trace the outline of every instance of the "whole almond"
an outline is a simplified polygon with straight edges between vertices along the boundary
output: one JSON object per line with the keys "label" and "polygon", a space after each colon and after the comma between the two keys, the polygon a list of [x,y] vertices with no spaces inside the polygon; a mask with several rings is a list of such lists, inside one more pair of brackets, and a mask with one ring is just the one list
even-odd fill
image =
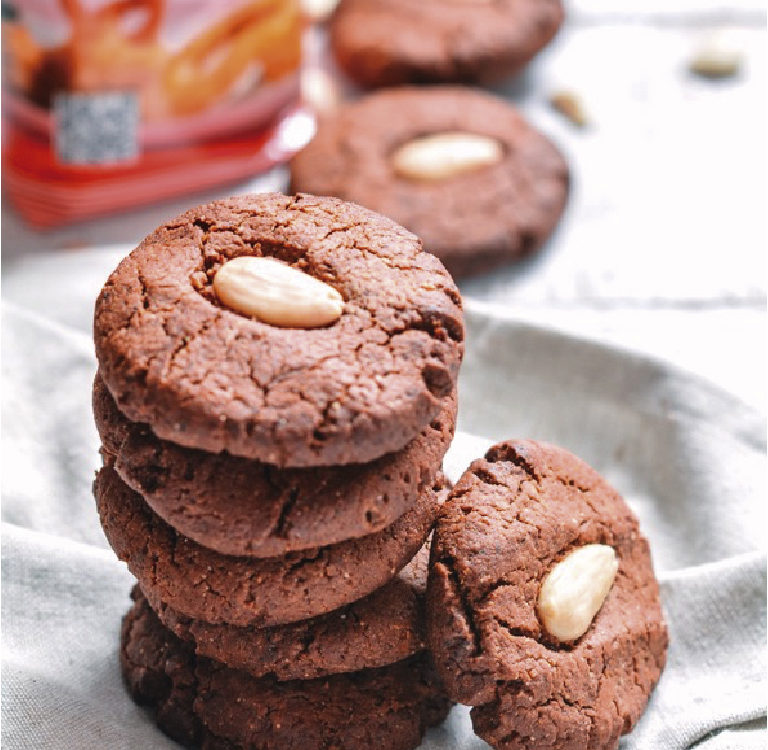
{"label": "whole almond", "polygon": [[241,256],[224,263],[217,271],[213,280],[213,289],[220,301],[232,310],[270,324],[283,327],[310,328],[328,325],[340,317],[344,302],[339,292],[327,284],[274,258],[266,257]]}
{"label": "whole almond", "polygon": [[417,138],[403,144],[393,153],[392,162],[395,171],[398,175],[412,180],[433,181],[445,179],[501,162],[503,155],[502,145],[496,139],[472,133],[455,131],[439,133]]}
{"label": "whole almond", "polygon": [[590,544],[574,550],[552,568],[542,582],[537,605],[538,614],[547,632],[559,641],[573,641],[585,633],[605,600],[613,584],[618,567],[618,561],[614,550],[610,546],[599,544]]}

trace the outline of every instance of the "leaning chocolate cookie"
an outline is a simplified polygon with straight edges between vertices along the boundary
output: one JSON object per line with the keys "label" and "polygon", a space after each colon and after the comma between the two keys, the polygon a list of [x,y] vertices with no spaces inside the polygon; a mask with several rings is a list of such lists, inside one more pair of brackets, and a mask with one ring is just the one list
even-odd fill
{"label": "leaning chocolate cookie", "polygon": [[147,425],[130,422],[120,412],[99,375],[93,388],[93,409],[105,459],[131,488],[141,494],[154,511],[177,531],[204,546],[224,554],[260,557],[272,557],[303,549],[325,546],[375,533],[390,525],[413,505],[425,489],[431,487],[455,430],[456,397],[445,398],[443,411],[403,449],[365,464],[285,469],[223,453],[215,454],[183,447],[156,437]]}
{"label": "leaning chocolate cookie", "polygon": [[365,462],[402,448],[439,414],[453,392],[463,349],[464,334],[460,296],[439,260],[422,251],[420,240],[392,221],[360,207],[331,198],[263,194],[218,201],[188,211],[150,234],[112,273],[95,304],[94,337],[101,375],[121,411],[132,421],[148,424],[159,438],[206,451],[229,453],[282,466],[313,466]]}
{"label": "leaning chocolate cookie", "polygon": [[563,21],[564,13],[561,0],[392,0],[342,0],[332,20],[330,30],[331,47],[339,66],[358,84],[369,87],[428,82],[471,82],[496,80],[518,72],[552,39]]}
{"label": "leaning chocolate cookie", "polygon": [[437,255],[455,277],[475,274],[530,254],[542,246],[555,227],[563,211],[569,188],[569,172],[563,156],[545,136],[529,125],[511,104],[489,93],[458,87],[400,88],[376,93],[347,105],[320,122],[314,139],[291,163],[292,190],[339,196],[389,216],[418,235],[429,252]]}
{"label": "leaning chocolate cookie", "polygon": [[616,748],[620,735],[629,731],[642,713],[665,664],[667,635],[648,545],[638,527],[637,519],[617,492],[589,466],[563,449],[529,440],[496,444],[483,459],[474,462],[456,485],[436,524],[428,583],[428,642],[450,697],[471,706],[474,730],[495,748],[516,749],[542,747],[564,750]]}
{"label": "leaning chocolate cookie", "polygon": [[[366,597],[325,615],[272,628],[240,627],[224,624],[212,624],[182,615],[153,595],[147,599],[161,622],[178,637],[194,644],[196,654],[214,659],[228,666],[244,670],[256,677],[273,676],[278,680],[313,679],[324,676],[386,666],[410,657],[425,649],[424,600],[429,552],[426,545],[396,577]],[[135,599],[144,596],[136,592]]]}
{"label": "leaning chocolate cookie", "polygon": [[319,679],[278,683],[269,679],[261,679],[195,655],[190,647],[163,628],[144,599],[139,598],[123,620],[120,657],[123,676],[136,703],[153,707],[157,723],[164,732],[187,747],[201,747],[205,750],[306,750],[334,748],[369,750],[383,745],[394,750],[408,750],[417,747],[426,728],[443,720],[450,705],[435,677],[428,657],[423,653],[388,667]]}
{"label": "leaning chocolate cookie", "polygon": [[138,494],[126,485],[111,467],[105,466],[98,473],[94,483],[94,492],[103,529],[112,548],[138,580],[144,592],[189,617],[215,623],[264,627],[302,620],[332,611],[367,595],[389,581],[412,559],[427,537],[448,487],[441,474],[435,488],[426,489],[411,509],[384,530],[365,537],[268,559],[226,556],[201,546],[178,533],[155,514]]}

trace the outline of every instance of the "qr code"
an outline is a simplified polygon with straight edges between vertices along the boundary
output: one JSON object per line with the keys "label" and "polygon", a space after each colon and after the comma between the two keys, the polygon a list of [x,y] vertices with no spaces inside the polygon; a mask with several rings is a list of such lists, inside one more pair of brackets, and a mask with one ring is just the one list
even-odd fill
{"label": "qr code", "polygon": [[102,93],[63,93],[56,96],[54,102],[55,132],[55,150],[60,162],[68,164],[112,164],[134,160],[138,155],[139,104],[136,94],[129,92],[106,92]]}

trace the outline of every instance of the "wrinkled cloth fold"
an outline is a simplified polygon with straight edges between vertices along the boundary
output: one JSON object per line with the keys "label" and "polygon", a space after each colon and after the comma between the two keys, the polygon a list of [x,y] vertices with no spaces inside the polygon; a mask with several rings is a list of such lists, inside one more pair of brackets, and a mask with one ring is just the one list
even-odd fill
{"label": "wrinkled cloth fold", "polygon": [[[662,363],[496,315],[471,311],[468,315],[468,351],[460,382],[459,431],[445,463],[453,480],[496,439],[519,437],[546,439],[569,448],[603,472],[634,507],[651,542],[670,631],[669,663],[642,719],[621,747],[641,750],[696,748],[720,750],[766,746],[766,564],[764,552],[765,428],[763,417],[713,386]],[[119,622],[129,605],[130,575],[109,549],[101,532],[89,485],[99,464],[98,441],[90,412],[90,388],[96,365],[88,335],[11,305],[3,306],[2,477],[2,742],[7,748],[175,748],[156,728],[147,712],[133,705],[122,684],[117,657]],[[466,707],[457,707],[442,726],[429,731],[421,747],[473,750],[487,746],[473,735]]]}

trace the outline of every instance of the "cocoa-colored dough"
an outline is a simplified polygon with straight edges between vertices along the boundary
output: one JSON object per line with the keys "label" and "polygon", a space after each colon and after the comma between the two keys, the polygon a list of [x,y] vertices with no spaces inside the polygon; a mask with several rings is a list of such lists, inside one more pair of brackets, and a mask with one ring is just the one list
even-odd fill
{"label": "cocoa-colored dough", "polygon": [[144,599],[139,598],[123,620],[120,657],[123,676],[135,702],[154,708],[156,721],[164,732],[187,747],[201,747],[205,750],[326,750],[330,749],[363,750],[385,746],[394,750],[409,750],[418,746],[425,729],[442,721],[450,707],[433,672],[428,656],[423,653],[387,667],[314,680],[282,682],[258,678],[195,655],[192,648],[164,629]]}
{"label": "cocoa-colored dough", "polygon": [[129,488],[109,465],[98,471],[94,484],[94,492],[102,525],[108,540],[118,557],[125,561],[145,592],[188,617],[214,623],[264,627],[302,620],[329,612],[367,595],[390,580],[412,559],[427,537],[448,487],[442,475],[438,476],[438,485],[423,492],[413,507],[390,526],[375,534],[341,543],[267,559],[226,556],[201,546],[178,533],[155,514],[138,494]]}
{"label": "cocoa-colored dough", "polygon": [[[261,194],[216,201],[186,212],[149,235],[111,274],[95,303],[94,338],[101,375],[121,410],[131,421],[149,424],[159,438],[210,452],[223,451],[281,466],[313,466],[366,462],[402,448],[437,417],[454,390],[463,350],[464,331],[459,292],[438,260],[423,251],[419,240],[394,222],[361,207],[330,198]],[[220,304],[212,288],[212,276],[225,261],[242,255],[275,257],[333,286],[345,300],[341,317],[330,326],[312,329],[280,328],[242,315]]]}
{"label": "cocoa-colored dough", "polygon": [[141,494],[154,511],[177,531],[204,546],[225,554],[272,557],[294,551],[332,544],[378,532],[395,521],[432,485],[454,432],[456,408],[455,397],[445,398],[442,413],[401,451],[386,455],[368,464],[281,470],[266,464],[222,453],[214,454],[183,447],[156,437],[148,426],[130,422],[121,413],[98,375],[94,383],[93,404],[95,419],[102,441],[102,454],[131,488]]}
{"label": "cocoa-colored dough", "polygon": [[[509,102],[486,92],[459,87],[426,87],[380,91],[341,107],[335,114],[320,120],[315,138],[291,161],[291,189],[329,195],[359,203],[394,219],[418,235],[428,251],[438,256],[455,278],[481,273],[501,264],[527,256],[541,248],[557,224],[565,206],[569,188],[569,171],[563,156],[547,138],[528,123]],[[418,180],[398,175],[391,157],[400,146],[422,136],[458,131],[497,139],[504,151],[500,162],[439,180]]]}
{"label": "cocoa-colored dough", "polygon": [[563,21],[564,12],[561,0],[488,0],[484,2],[469,0],[341,0],[330,26],[331,48],[340,67],[358,84],[369,88],[411,83],[490,82],[517,73],[552,39]]}
{"label": "cocoa-colored dough", "polygon": [[273,676],[278,680],[311,679],[327,675],[385,666],[409,657],[425,648],[424,619],[424,599],[429,548],[425,545],[409,564],[392,580],[366,597],[325,615],[285,625],[268,628],[240,627],[224,624],[215,625],[184,616],[155,597],[149,596],[149,602],[163,624],[177,636],[193,643],[197,654],[246,671],[256,677]]}
{"label": "cocoa-colored dough", "polygon": [[[540,747],[565,750],[617,748],[620,735],[629,731],[642,713],[665,664],[667,635],[647,540],[639,531],[638,521],[619,494],[594,470],[562,448],[532,441],[498,443],[480,460],[473,462],[453,490],[440,515],[433,537],[427,600],[428,642],[450,698],[473,706],[472,719],[476,732],[494,747],[506,750]],[[612,546],[620,563],[611,591],[585,634],[573,643],[559,643],[545,632],[535,610],[541,584],[548,571],[572,549],[595,543]]]}

